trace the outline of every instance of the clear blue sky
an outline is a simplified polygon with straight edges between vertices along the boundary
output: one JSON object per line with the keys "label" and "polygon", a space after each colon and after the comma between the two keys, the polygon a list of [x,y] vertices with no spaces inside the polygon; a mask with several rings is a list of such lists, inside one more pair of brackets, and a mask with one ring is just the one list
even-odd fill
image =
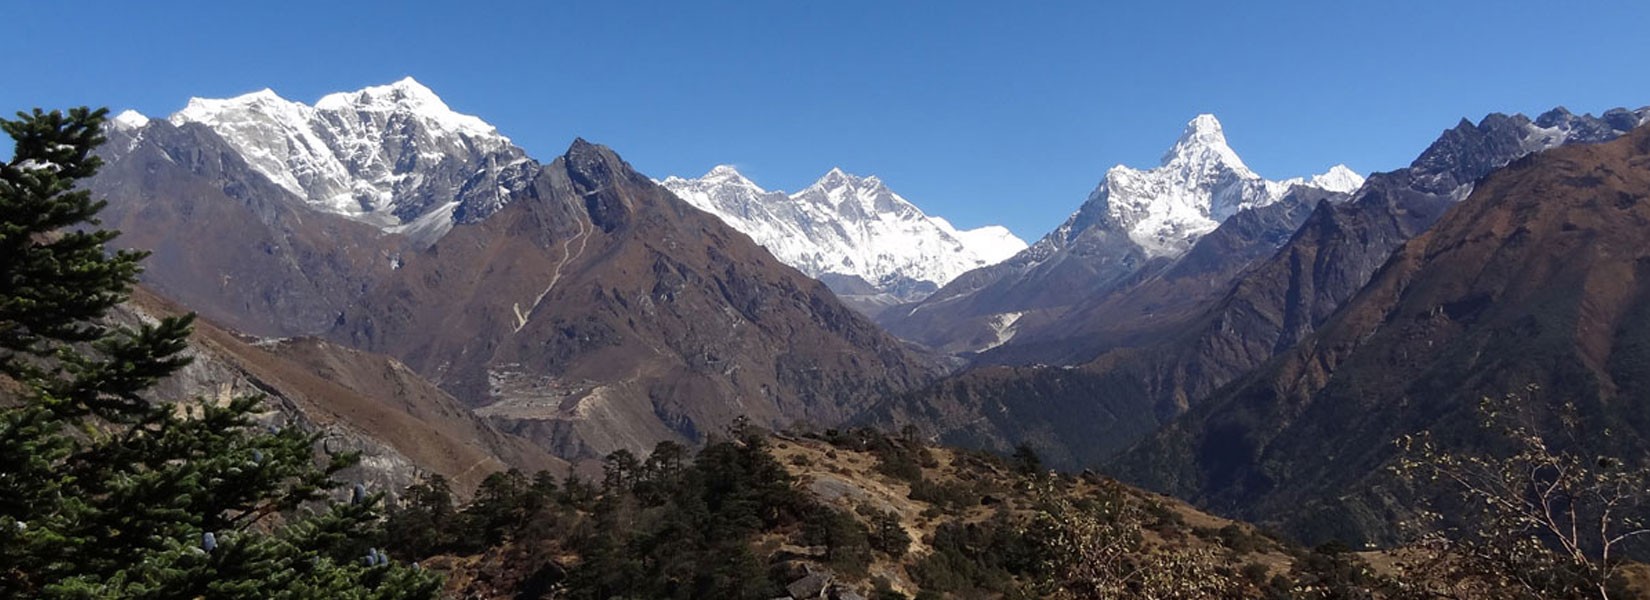
{"label": "clear blue sky", "polygon": [[0,110],[94,104],[164,116],[182,107],[189,96],[224,97],[268,87],[290,99],[312,102],[324,94],[415,76],[457,110],[483,117],[541,160],[556,156],[576,135],[611,146],[649,176],[699,175],[717,163],[734,163],[767,188],[799,189],[835,165],[860,174],[877,174],[920,207],[965,226],[1002,222],[1030,242],[1066,218],[1113,163],[1150,167],[1196,112],[1218,114],[1236,151],[1261,175],[1278,178],[1314,173],[1341,161],[1364,173],[1404,166],[1445,127],[1494,111],[1535,113],[1560,104],[1582,113],[1650,104],[1650,1],[1553,1],[1039,2],[770,0],[765,2],[613,1],[461,2],[82,2],[67,16],[62,2],[1,1],[0,53],[10,67],[0,88]]}

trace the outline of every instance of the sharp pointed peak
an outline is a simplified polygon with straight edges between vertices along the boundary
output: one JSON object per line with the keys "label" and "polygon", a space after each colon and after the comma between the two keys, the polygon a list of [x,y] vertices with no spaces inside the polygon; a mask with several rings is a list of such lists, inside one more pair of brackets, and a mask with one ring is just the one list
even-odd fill
{"label": "sharp pointed peak", "polygon": [[1166,165],[1188,161],[1202,161],[1212,157],[1233,167],[1247,169],[1228,144],[1222,124],[1213,114],[1204,113],[1197,115],[1188,122],[1176,142],[1162,157],[1161,164]]}
{"label": "sharp pointed peak", "polygon": [[581,137],[576,137],[559,160],[571,171],[595,178],[602,179],[633,174],[633,170],[617,153],[607,146],[588,141]]}
{"label": "sharp pointed peak", "polygon": [[1180,136],[1175,143],[1175,148],[1188,147],[1206,147],[1218,145],[1223,146],[1227,144],[1222,125],[1214,115],[1205,113],[1197,115],[1186,124]]}
{"label": "sharp pointed peak", "polygon": [[1208,113],[1203,113],[1195,116],[1188,122],[1183,131],[1182,138],[1187,138],[1201,136],[1217,136],[1224,140],[1223,126],[1215,115]]}
{"label": "sharp pointed peak", "polygon": [[588,152],[598,150],[604,148],[603,146],[590,142],[581,136],[577,136],[570,144],[568,149],[565,154],[571,154]]}

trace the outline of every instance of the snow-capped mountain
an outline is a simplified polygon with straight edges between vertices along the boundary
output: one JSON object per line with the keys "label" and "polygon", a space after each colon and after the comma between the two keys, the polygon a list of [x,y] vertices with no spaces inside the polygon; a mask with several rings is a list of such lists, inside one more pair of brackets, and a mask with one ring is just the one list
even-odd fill
{"label": "snow-capped mountain", "polygon": [[1307,178],[1292,178],[1283,182],[1289,185],[1304,185],[1333,192],[1351,194],[1363,185],[1365,178],[1343,164],[1337,164],[1324,173]]}
{"label": "snow-capped mountain", "polygon": [[[507,202],[512,192],[525,186],[536,165],[523,151],[481,119],[453,111],[434,93],[410,77],[392,84],[327,95],[312,105],[287,100],[268,89],[228,99],[191,99],[186,107],[168,118],[173,125],[202,124],[214,130],[258,172],[318,209],[404,233],[427,243],[445,233],[455,221],[469,222],[487,216]],[[118,123],[122,127],[141,128],[148,120],[137,113],[123,113]]]}
{"label": "snow-capped mountain", "polygon": [[[1228,144],[1220,123],[1213,115],[1200,115],[1191,120],[1156,168],[1138,169],[1122,165],[1111,167],[1087,199],[1063,224],[1020,253],[996,265],[965,274],[911,308],[878,316],[881,323],[899,336],[951,353],[975,352],[1002,344],[1027,324],[1054,321],[1066,311],[1119,289],[1152,264],[1161,268],[1186,255],[1198,240],[1241,211],[1275,206],[1299,186],[1314,187],[1340,197],[1362,185],[1363,178],[1341,164],[1318,176],[1277,181],[1265,179],[1248,168]],[[1267,211],[1289,214],[1303,211]]]}
{"label": "snow-capped mountain", "polygon": [[835,168],[813,184],[795,194],[766,190],[739,173],[734,167],[723,165],[696,179],[671,177],[661,182],[676,195],[752,237],[781,260],[814,277],[823,279],[845,297],[887,294],[900,301],[918,300],[966,271],[1001,261],[1024,249],[1027,244],[999,225],[960,231],[943,218],[930,216],[896,193],[876,176],[858,177]]}
{"label": "snow-capped mountain", "polygon": [[1192,119],[1155,169],[1142,170],[1120,165],[1111,168],[1083,206],[1052,234],[1038,243],[1042,252],[1051,252],[1073,241],[1089,227],[1100,226],[1123,233],[1149,257],[1176,257],[1188,250],[1195,241],[1241,210],[1268,205],[1283,197],[1294,185],[1305,185],[1337,192],[1352,192],[1362,185],[1363,178],[1343,165],[1337,165],[1322,175],[1278,181],[1266,180],[1248,168],[1227,143],[1221,124],[1213,115],[1203,114]]}

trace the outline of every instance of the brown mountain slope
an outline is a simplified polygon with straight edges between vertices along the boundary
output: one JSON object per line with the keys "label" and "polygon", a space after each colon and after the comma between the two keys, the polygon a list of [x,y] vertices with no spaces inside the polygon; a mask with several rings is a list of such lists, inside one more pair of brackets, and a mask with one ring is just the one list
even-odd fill
{"label": "brown mountain slope", "polygon": [[1378,539],[1388,532],[1394,499],[1382,468],[1393,456],[1392,439],[1426,429],[1467,447],[1484,442],[1474,435],[1472,411],[1481,397],[1515,393],[1525,408],[1544,415],[1560,402],[1576,402],[1589,430],[1613,432],[1587,441],[1601,451],[1636,460],[1650,450],[1650,359],[1650,170],[1650,129],[1642,128],[1626,137],[1601,145],[1565,147],[1520,160],[1483,181],[1474,193],[1429,231],[1405,244],[1323,328],[1264,368],[1217,395],[1119,460],[1117,469],[1128,478],[1193,499],[1218,510],[1276,522],[1307,538]]}
{"label": "brown mountain slope", "polygon": [[746,237],[678,199],[631,168],[608,149],[579,140],[562,157],[543,167],[528,193],[481,223],[458,226],[428,250],[408,258],[404,267],[347,313],[331,335],[355,346],[396,356],[484,414],[568,457],[600,456],[620,448],[643,451],[662,439],[694,440],[744,415],[760,423],[786,426],[797,419],[819,424],[838,423],[878,398],[919,384],[929,375],[901,345],[840,303],[823,285],[785,266]]}
{"label": "brown mountain slope", "polygon": [[[1320,202],[1276,252],[1246,263],[1230,259],[1254,252],[1275,218],[1245,224],[1246,211],[1230,219],[1163,274],[1102,298],[1091,314],[1078,312],[1066,327],[1077,343],[1036,345],[1042,333],[1033,330],[1025,343],[1009,342],[993,355],[1055,358],[1048,351],[1074,348],[1105,349],[1098,358],[1070,369],[981,370],[880,407],[869,418],[874,422],[919,423],[953,444],[983,444],[1003,450],[1027,440],[1063,467],[1082,468],[1108,458],[1228,384],[1260,366],[1314,331],[1333,311],[1365,285],[1396,246],[1427,227],[1493,169],[1547,145],[1597,142],[1612,139],[1650,116],[1649,108],[1636,111],[1612,110],[1599,117],[1577,116],[1558,108],[1533,121],[1520,115],[1491,114],[1475,124],[1465,121],[1446,131],[1405,169],[1372,175],[1363,187],[1345,202]],[[1197,287],[1200,274],[1222,283],[1215,293]],[[1092,419],[1087,428],[1072,419]]]}
{"label": "brown mountain slope", "polygon": [[241,157],[213,131],[196,123],[179,127],[157,119],[137,133],[112,127],[104,151],[106,166],[88,183],[93,195],[110,203],[101,215],[105,226],[122,231],[121,245],[154,252],[145,262],[144,284],[219,323],[256,335],[299,335],[320,332],[332,324],[341,310],[391,269],[392,261],[407,243],[398,236],[386,236],[374,227],[307,208],[304,202],[251,169]]}
{"label": "brown mountain slope", "polygon": [[[1131,364],[1145,374],[1160,406],[1174,406],[1176,414],[1297,343],[1322,325],[1334,311],[1361,289],[1400,244],[1428,228],[1457,201],[1470,193],[1478,180],[1516,159],[1556,145],[1595,143],[1613,139],[1650,119],[1650,108],[1609,110],[1599,117],[1575,115],[1560,107],[1531,120],[1522,115],[1490,114],[1474,124],[1464,119],[1439,137],[1405,169],[1373,175],[1346,203],[1321,203],[1280,250],[1245,273],[1180,336],[1147,354],[1146,362],[1115,356],[1109,362]],[[1106,358],[1090,367],[1106,368]]]}
{"label": "brown mountain slope", "polygon": [[[155,397],[173,399],[201,398],[215,399],[244,394],[264,394],[278,421],[296,422],[325,434],[324,443],[329,449],[361,450],[364,459],[352,477],[374,484],[375,489],[398,491],[425,473],[444,474],[460,494],[467,494],[489,473],[513,467],[530,473],[540,470],[566,472],[567,465],[523,439],[499,432],[468,409],[394,360],[313,339],[253,341],[198,319],[191,341],[192,364],[157,387]],[[129,318],[180,313],[183,309],[140,288],[125,309]]]}

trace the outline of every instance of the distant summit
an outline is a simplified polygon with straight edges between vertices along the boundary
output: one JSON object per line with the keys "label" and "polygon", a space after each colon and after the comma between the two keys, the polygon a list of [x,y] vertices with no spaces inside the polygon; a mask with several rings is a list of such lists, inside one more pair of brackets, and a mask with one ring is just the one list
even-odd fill
{"label": "distant summit", "polygon": [[1122,230],[1148,257],[1177,256],[1185,252],[1196,240],[1242,209],[1268,205],[1283,197],[1294,184],[1350,192],[1362,183],[1362,178],[1342,164],[1310,179],[1266,180],[1248,168],[1228,144],[1221,125],[1213,115],[1203,114],[1192,119],[1156,169],[1140,170],[1121,165],[1112,168],[1077,215],[1062,228],[1072,240],[1084,230],[1071,228],[1079,222]]}
{"label": "distant summit", "polygon": [[942,218],[930,216],[893,191],[878,176],[858,177],[835,167],[801,192],[768,191],[740,174],[735,167],[722,164],[698,179],[668,178],[662,184],[692,205],[711,213],[752,238],[784,262],[831,285],[840,296],[861,301],[861,308],[918,300],[964,272],[998,262],[1025,248],[1026,244],[1002,226],[990,226],[960,231]]}

